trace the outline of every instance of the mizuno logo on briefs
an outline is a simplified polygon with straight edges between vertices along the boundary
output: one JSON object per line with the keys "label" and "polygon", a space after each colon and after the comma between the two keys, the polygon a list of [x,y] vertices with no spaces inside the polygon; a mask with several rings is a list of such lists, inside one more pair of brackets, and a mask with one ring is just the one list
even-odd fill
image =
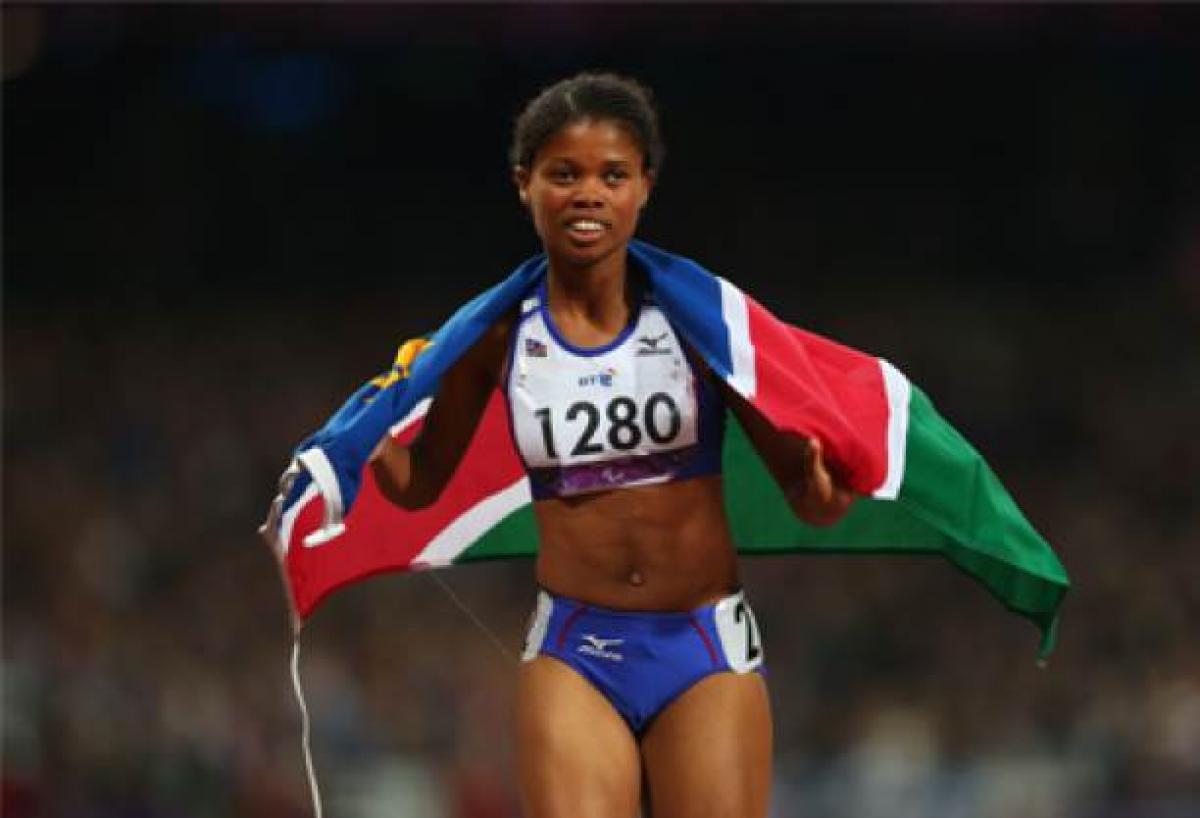
{"label": "mizuno logo on briefs", "polygon": [[599,637],[594,634],[586,634],[581,637],[586,642],[577,648],[578,653],[618,662],[623,661],[623,656],[608,649],[623,644],[624,639],[611,639]]}
{"label": "mizuno logo on briefs", "polygon": [[548,352],[546,344],[534,338],[525,338],[525,354],[531,357],[547,357]]}
{"label": "mizuno logo on briefs", "polygon": [[672,350],[665,347],[659,347],[659,344],[668,337],[668,333],[662,333],[656,337],[642,336],[637,339],[639,346],[636,355],[640,356],[670,354]]}

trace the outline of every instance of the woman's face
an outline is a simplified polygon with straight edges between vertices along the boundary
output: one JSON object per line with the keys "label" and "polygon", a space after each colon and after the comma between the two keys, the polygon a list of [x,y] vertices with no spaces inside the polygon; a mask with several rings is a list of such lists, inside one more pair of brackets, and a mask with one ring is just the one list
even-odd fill
{"label": "woman's face", "polygon": [[624,247],[634,234],[641,209],[647,201],[653,181],[652,175],[643,171],[643,154],[636,141],[621,127],[609,120],[583,120],[565,126],[546,140],[536,152],[531,168],[516,167],[514,176],[522,202],[529,207],[535,228],[550,258],[573,267],[593,266]]}

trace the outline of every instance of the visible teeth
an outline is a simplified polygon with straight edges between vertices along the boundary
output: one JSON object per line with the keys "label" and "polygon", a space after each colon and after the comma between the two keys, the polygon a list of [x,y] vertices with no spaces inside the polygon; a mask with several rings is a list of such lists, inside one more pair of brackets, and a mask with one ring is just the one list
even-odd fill
{"label": "visible teeth", "polygon": [[572,229],[586,231],[599,231],[603,229],[603,225],[597,221],[587,220],[578,220],[570,223],[569,226]]}

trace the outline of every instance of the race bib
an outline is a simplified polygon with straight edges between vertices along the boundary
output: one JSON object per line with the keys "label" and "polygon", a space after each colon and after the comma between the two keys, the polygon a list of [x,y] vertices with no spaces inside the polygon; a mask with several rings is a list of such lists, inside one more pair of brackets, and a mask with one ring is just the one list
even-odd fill
{"label": "race bib", "polygon": [[722,650],[731,669],[739,673],[747,673],[759,667],[763,662],[763,652],[761,639],[756,620],[743,591],[719,601],[713,613]]}

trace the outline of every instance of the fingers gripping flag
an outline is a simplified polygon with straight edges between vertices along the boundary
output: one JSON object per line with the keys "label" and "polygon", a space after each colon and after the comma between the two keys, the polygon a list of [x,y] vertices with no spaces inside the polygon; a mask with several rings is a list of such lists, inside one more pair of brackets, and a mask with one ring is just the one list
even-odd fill
{"label": "fingers gripping flag", "polygon": [[[890,363],[781,322],[735,286],[688,260],[636,241],[630,244],[631,263],[643,270],[662,310],[709,367],[780,432],[820,439],[831,469],[862,497],[843,521],[825,529],[801,524],[734,418],[728,417],[724,461],[727,514],[740,552],[937,553],[979,581],[1009,609],[1034,621],[1043,631],[1042,654],[1052,649],[1057,613],[1070,583],[1051,547],[1037,534],[979,454],[934,409],[927,397]],[[545,258],[540,256],[523,263],[509,277],[459,310],[428,342],[403,346],[391,371],[360,388],[319,431],[298,446],[263,530],[280,558],[297,625],[333,590],[375,573],[437,567],[464,561],[533,555],[538,547],[529,489],[508,431],[507,408],[499,392],[494,393],[461,463],[437,504],[415,513],[394,507],[381,497],[365,464],[378,439],[389,433],[404,443],[417,435],[439,378],[495,320],[527,294],[545,273]]]}

